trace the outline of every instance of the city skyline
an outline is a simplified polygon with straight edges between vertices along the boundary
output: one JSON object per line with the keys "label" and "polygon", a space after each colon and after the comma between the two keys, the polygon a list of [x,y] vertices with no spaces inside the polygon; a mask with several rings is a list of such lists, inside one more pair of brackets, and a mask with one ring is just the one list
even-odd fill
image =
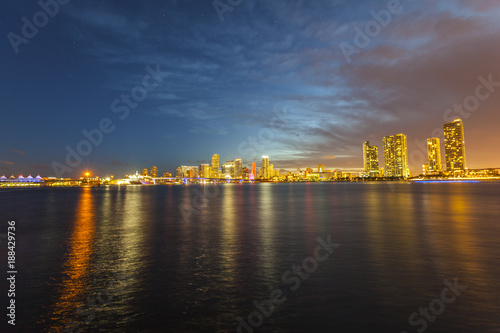
{"label": "city skyline", "polygon": [[[456,119],[443,125],[444,149],[444,160],[441,155],[441,138],[426,138],[426,164],[422,164],[421,171],[413,172],[409,168],[409,156],[413,155],[408,151],[407,136],[403,133],[382,137],[382,149],[379,153],[378,145],[370,145],[370,141],[364,141],[362,148],[362,168],[338,168],[326,167],[331,171],[359,171],[359,175],[365,177],[396,177],[407,178],[418,175],[439,175],[445,170],[452,173],[459,174],[467,169],[465,159],[465,142],[464,125],[462,119]],[[220,164],[220,154],[213,154],[210,163],[201,160],[199,164],[193,166],[181,165],[174,170],[167,170],[163,174],[174,174],[178,177],[223,178],[228,177],[236,179],[242,178],[244,168],[256,179],[260,178],[269,179],[274,175],[274,164],[269,163],[269,156],[263,155],[261,166],[256,172],[256,162],[252,161],[245,164],[242,158],[237,158],[233,160],[228,159],[226,163]],[[149,171],[147,167],[142,170],[142,176],[158,177],[158,167],[154,164]],[[277,170],[296,171],[304,169],[309,170],[313,169],[310,164],[304,167],[293,170],[277,166]],[[318,164],[318,172],[325,172],[325,164]],[[499,167],[488,166],[484,168],[472,168],[476,170],[487,169],[500,169]],[[80,173],[83,174],[93,170],[87,168]],[[20,172],[19,176],[24,175]]]}
{"label": "city skyline", "polygon": [[[375,19],[371,12],[379,13],[387,8],[385,4],[359,1],[323,4],[275,2],[263,3],[245,2],[226,15],[222,23],[211,2],[192,6],[188,3],[152,1],[148,6],[115,2],[69,2],[26,44],[19,44],[17,54],[6,34],[22,34],[23,17],[30,19],[41,9],[36,2],[25,4],[9,1],[0,4],[0,21],[4,34],[0,46],[6,65],[1,70],[0,173],[54,174],[52,163],[66,164],[67,149],[86,149],[92,152],[74,163],[62,176],[76,177],[84,168],[103,173],[122,174],[149,164],[172,172],[180,164],[210,163],[206,151],[217,151],[223,160],[236,157],[260,163],[259,156],[267,154],[281,167],[293,170],[319,164],[332,168],[361,170],[359,140],[378,142],[379,138],[396,133],[406,133],[408,141],[410,169],[416,174],[426,162],[427,138],[442,136],[432,128],[443,129],[440,124],[462,117],[467,123],[467,162],[469,168],[500,167],[500,155],[492,153],[500,140],[495,126],[500,120],[498,111],[500,78],[497,62],[500,47],[496,42],[499,25],[497,5],[450,0],[431,6],[415,2],[402,2],[400,10],[368,45],[347,57],[340,45],[353,45],[357,30]],[[81,145],[89,137],[99,144]],[[102,128],[102,139],[95,131]]]}

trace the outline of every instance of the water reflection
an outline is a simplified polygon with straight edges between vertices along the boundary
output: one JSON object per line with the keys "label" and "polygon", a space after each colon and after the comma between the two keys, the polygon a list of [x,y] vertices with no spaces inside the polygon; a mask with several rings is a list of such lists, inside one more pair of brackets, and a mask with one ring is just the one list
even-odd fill
{"label": "water reflection", "polygon": [[85,289],[89,282],[90,267],[91,259],[93,252],[93,245],[95,234],[95,226],[93,200],[91,188],[83,188],[76,211],[76,217],[75,226],[70,241],[70,251],[66,257],[63,274],[65,276],[61,284],[61,288],[58,292],[59,296],[54,305],[52,312],[52,319],[55,323],[48,331],[60,332],[72,318],[76,317],[76,305],[84,299]]}

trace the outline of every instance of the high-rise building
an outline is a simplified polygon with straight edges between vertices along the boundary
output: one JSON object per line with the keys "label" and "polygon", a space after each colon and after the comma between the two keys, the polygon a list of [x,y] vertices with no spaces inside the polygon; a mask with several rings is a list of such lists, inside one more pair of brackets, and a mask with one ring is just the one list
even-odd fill
{"label": "high-rise building", "polygon": [[267,156],[263,156],[262,159],[262,178],[266,180],[270,178],[269,167],[270,169],[269,161],[269,157]]}
{"label": "high-rise building", "polygon": [[255,178],[257,176],[256,167],[256,163],[254,162],[252,162],[251,173]]}
{"label": "high-rise building", "polygon": [[210,178],[211,170],[211,166],[208,164],[201,164],[199,167],[199,174],[201,178]]}
{"label": "high-rise building", "polygon": [[323,173],[324,171],[324,165],[323,164],[319,164],[318,167],[318,171],[319,173]]}
{"label": "high-rise building", "polygon": [[228,161],[224,164],[222,164],[221,169],[221,174],[222,178],[227,178],[234,179],[235,175],[235,162],[233,161]]}
{"label": "high-rise building", "polygon": [[428,138],[427,141],[428,160],[428,164],[426,174],[437,174],[441,173],[442,169],[441,165],[440,138]]}
{"label": "high-rise building", "polygon": [[158,174],[158,171],[156,166],[152,166],[151,169],[151,177],[156,178],[157,178]]}
{"label": "high-rise building", "polygon": [[177,168],[176,177],[179,178],[197,178],[198,176],[198,167],[196,166],[179,166],[181,167]]}
{"label": "high-rise building", "polygon": [[396,134],[398,135],[384,137],[383,140],[384,157],[385,167],[385,177],[401,177],[405,178],[410,177],[410,171],[408,167],[407,139],[407,136],[403,134]]}
{"label": "high-rise building", "polygon": [[379,165],[378,150],[378,146],[370,146],[369,140],[363,143],[363,155],[364,169],[364,173],[366,177],[378,177],[380,174]]}
{"label": "high-rise building", "polygon": [[148,169],[144,168],[146,169],[143,169],[142,174],[144,177],[148,176]]}
{"label": "high-rise building", "polygon": [[235,159],[234,164],[234,178],[237,179],[241,179],[243,176],[243,164],[242,159]]}
{"label": "high-rise building", "polygon": [[220,165],[219,160],[219,156],[218,154],[214,154],[212,157],[211,170],[211,178],[219,178],[219,171]]}
{"label": "high-rise building", "polygon": [[464,171],[466,167],[465,146],[464,134],[464,130],[463,123],[461,119],[457,119],[449,123],[444,124],[444,134],[445,150],[447,171],[450,172]]}
{"label": "high-rise building", "polygon": [[269,178],[273,178],[275,176],[274,165],[275,164],[270,164],[269,167],[268,171],[269,177]]}

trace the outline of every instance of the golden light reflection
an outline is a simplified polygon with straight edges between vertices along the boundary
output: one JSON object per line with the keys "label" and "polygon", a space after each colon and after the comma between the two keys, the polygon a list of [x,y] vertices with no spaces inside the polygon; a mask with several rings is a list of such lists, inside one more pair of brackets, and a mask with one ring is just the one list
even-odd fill
{"label": "golden light reflection", "polygon": [[[222,232],[221,257],[221,264],[226,272],[230,272],[231,273],[235,271],[236,259],[238,247],[236,224],[238,220],[235,211],[235,186],[229,184],[224,186],[222,193],[222,223],[221,228]],[[230,280],[234,280],[234,274],[226,274],[225,277]]]}
{"label": "golden light reflection", "polygon": [[[446,266],[448,270],[460,271],[464,280],[487,280],[480,265],[481,259],[477,249],[474,244],[478,244],[481,242],[474,236],[476,233],[474,220],[477,213],[467,200],[469,194],[465,193],[466,187],[456,183],[457,186],[453,188],[448,198],[449,202],[438,202],[432,203],[435,205],[434,209],[440,209],[444,210],[449,222],[446,226],[446,230],[442,230],[440,234],[446,237],[446,242],[433,236],[433,241],[447,252],[446,257],[454,256],[457,259],[452,262],[445,262],[441,263]],[[458,262],[461,267],[452,267],[452,265],[457,265]]]}
{"label": "golden light reflection", "polygon": [[276,255],[275,250],[275,245],[273,237],[276,231],[273,231],[275,216],[274,216],[276,208],[274,201],[274,191],[277,191],[277,185],[271,184],[262,184],[264,185],[259,187],[259,204],[258,208],[259,220],[260,241],[261,241],[259,252],[258,252],[261,258],[263,275],[265,275],[268,279],[272,279],[273,273],[277,268],[275,264],[275,259]]}
{"label": "golden light reflection", "polygon": [[93,203],[92,193],[91,188],[82,188],[82,192],[76,212],[76,217],[75,226],[70,241],[70,249],[63,273],[65,277],[62,282],[60,291],[58,292],[59,297],[55,303],[52,313],[52,319],[56,324],[48,331],[61,332],[67,323],[76,318],[76,305],[83,300],[83,297],[88,280],[90,271],[90,262],[94,251],[93,246],[95,234]]}

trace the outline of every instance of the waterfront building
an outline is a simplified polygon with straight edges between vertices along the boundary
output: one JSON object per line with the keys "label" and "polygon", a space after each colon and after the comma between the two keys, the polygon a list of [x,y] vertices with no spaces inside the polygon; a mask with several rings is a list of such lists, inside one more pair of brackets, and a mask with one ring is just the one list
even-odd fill
{"label": "waterfront building", "polygon": [[428,138],[427,141],[428,160],[428,164],[425,171],[425,174],[440,174],[442,171],[441,163],[440,140],[439,138]]}
{"label": "waterfront building", "polygon": [[265,181],[266,180],[270,178],[269,168],[270,169],[269,161],[269,157],[267,156],[262,156],[262,170],[261,168],[262,173],[262,177]]}
{"label": "waterfront building", "polygon": [[235,174],[235,162],[233,161],[227,161],[226,163],[221,166],[221,174],[223,178],[228,178],[233,179]]}
{"label": "waterfront building", "polygon": [[370,146],[369,140],[363,143],[363,151],[364,173],[364,177],[379,177],[380,175],[379,163],[378,152],[378,146]]}
{"label": "waterfront building", "polygon": [[254,177],[254,179],[257,175],[256,167],[256,163],[254,162],[252,162],[251,171],[251,173]]}
{"label": "waterfront building", "polygon": [[398,135],[388,136],[383,138],[383,148],[385,168],[385,177],[397,177],[406,178],[410,177],[410,171],[408,167],[407,139],[407,136],[403,134],[396,134]]}
{"label": "waterfront building", "polygon": [[158,174],[158,170],[156,166],[152,166],[151,169],[151,177],[156,178],[157,178]]}
{"label": "waterfront building", "polygon": [[449,123],[444,124],[444,137],[445,147],[446,163],[447,171],[451,173],[459,173],[463,172],[466,168],[465,145],[464,134],[464,130],[463,123],[461,119],[457,119]]}
{"label": "waterfront building", "polygon": [[198,176],[198,167],[196,166],[181,166],[177,168],[176,175],[177,178],[197,178]]}
{"label": "waterfront building", "polygon": [[325,170],[324,171],[325,167],[323,164],[319,164],[318,167],[318,173],[323,173]]}
{"label": "waterfront building", "polygon": [[211,178],[219,178],[219,169],[220,167],[219,156],[218,154],[214,154],[212,157],[211,166]]}
{"label": "waterfront building", "polygon": [[210,178],[211,174],[211,166],[208,164],[201,164],[199,167],[199,174],[201,178]]}
{"label": "waterfront building", "polygon": [[238,158],[239,159],[235,159],[234,164],[234,178],[239,179],[243,178],[243,164],[242,159]]}
{"label": "waterfront building", "polygon": [[148,176],[148,168],[147,170],[146,168],[142,170],[142,174],[144,177]]}

